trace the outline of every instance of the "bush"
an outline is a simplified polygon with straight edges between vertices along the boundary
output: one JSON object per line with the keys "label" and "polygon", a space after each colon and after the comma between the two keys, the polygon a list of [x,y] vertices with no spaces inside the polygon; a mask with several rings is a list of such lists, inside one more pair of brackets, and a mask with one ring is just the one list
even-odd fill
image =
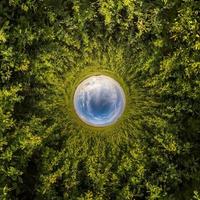
{"label": "bush", "polygon": [[[78,0],[74,1],[54,0],[35,1],[31,0],[1,0],[0,5],[0,183],[0,199],[139,199],[181,199],[199,198],[197,192],[192,192],[199,189],[200,154],[199,150],[200,116],[200,70],[199,53],[200,47],[199,36],[199,12],[200,2],[193,0],[157,1],[110,0],[102,1]],[[107,74],[115,78],[121,83],[125,90],[127,101],[126,109],[119,122],[110,127],[98,129],[82,124],[73,112],[73,93],[78,83],[86,76],[100,73]]]}

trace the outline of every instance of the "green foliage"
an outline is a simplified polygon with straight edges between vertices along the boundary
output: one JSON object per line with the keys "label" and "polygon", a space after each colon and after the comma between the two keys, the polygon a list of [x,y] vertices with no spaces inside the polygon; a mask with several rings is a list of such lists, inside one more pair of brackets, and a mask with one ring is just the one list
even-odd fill
{"label": "green foliage", "polygon": [[199,200],[200,198],[199,193],[196,191],[194,191],[194,195],[193,198],[197,200]]}
{"label": "green foliage", "polygon": [[[200,173],[200,142],[199,138],[200,130],[200,64],[199,60],[200,40],[199,29],[200,19],[199,14],[200,2],[193,0],[176,1],[160,0],[151,1],[137,0],[97,0],[93,1],[87,0],[66,1],[62,0],[45,0],[41,1],[29,0],[1,0],[0,5],[0,199],[75,199],[84,200],[95,199],[99,200],[108,199],[115,199],[120,200],[127,199],[165,199],[176,200],[199,199]],[[105,128],[96,128],[86,125],[80,121],[74,112],[72,99],[74,91],[78,83],[88,76],[99,73],[108,74],[120,82],[126,93],[127,104],[124,114],[116,124]]]}

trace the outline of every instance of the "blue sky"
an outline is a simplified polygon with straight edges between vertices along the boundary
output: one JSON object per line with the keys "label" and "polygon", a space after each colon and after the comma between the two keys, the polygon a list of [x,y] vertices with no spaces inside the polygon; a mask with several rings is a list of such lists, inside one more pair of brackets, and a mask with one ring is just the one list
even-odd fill
{"label": "blue sky", "polygon": [[118,82],[111,78],[107,76],[103,75],[97,76],[92,76],[84,80],[77,88],[74,97],[74,106],[77,114],[84,122],[94,126],[104,126],[109,125],[115,122],[121,115],[124,109],[125,105],[125,96],[123,91]]}

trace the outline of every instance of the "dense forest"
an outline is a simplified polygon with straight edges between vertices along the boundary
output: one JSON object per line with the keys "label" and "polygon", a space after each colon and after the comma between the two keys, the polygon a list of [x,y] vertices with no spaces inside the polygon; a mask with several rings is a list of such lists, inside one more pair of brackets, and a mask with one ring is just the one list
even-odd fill
{"label": "dense forest", "polygon": [[[15,0],[0,0],[0,200],[60,200],[64,199],[79,200],[158,200],[200,200],[200,0],[194,0]],[[78,83],[85,77],[95,73],[102,74],[108,74],[118,80],[125,89],[127,101],[125,112],[118,122],[112,126],[101,128],[96,128],[85,125],[78,120],[73,109],[73,95]]]}

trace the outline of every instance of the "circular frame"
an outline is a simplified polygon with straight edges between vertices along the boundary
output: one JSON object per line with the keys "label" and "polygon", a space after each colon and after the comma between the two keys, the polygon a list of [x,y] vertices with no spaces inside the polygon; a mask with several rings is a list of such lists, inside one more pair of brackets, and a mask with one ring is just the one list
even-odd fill
{"label": "circular frame", "polygon": [[[65,86],[67,89],[65,90],[66,94],[65,98],[67,109],[71,117],[70,116],[70,121],[75,124],[77,125],[75,126],[81,130],[83,129],[81,128],[88,129],[86,130],[97,132],[105,130],[108,132],[113,131],[113,129],[118,129],[125,119],[129,117],[130,113],[129,114],[130,101],[129,94],[129,90],[126,84],[123,79],[119,76],[117,72],[110,71],[109,69],[102,69],[102,67],[94,67],[90,66],[92,67],[85,68],[81,70],[79,68],[77,71],[73,71],[73,73],[65,82]],[[92,126],[82,121],[77,114],[74,108],[74,102],[73,102],[76,89],[80,83],[91,76],[95,76],[96,75],[103,75],[111,77],[119,83],[124,92],[126,100],[126,104],[123,112],[116,122],[110,125],[101,127]]]}
{"label": "circular frame", "polygon": [[[79,118],[85,123],[91,126],[98,127],[104,127],[115,124],[119,119],[122,115],[126,106],[126,97],[124,91],[119,82],[118,82],[114,79],[109,76],[101,74],[102,75],[93,75],[87,78],[80,83],[77,87],[74,94],[74,99],[73,101],[74,105],[74,109]],[[80,112],[77,107],[76,99],[78,96],[78,91],[79,93],[81,89],[80,88],[84,86],[84,84],[88,82],[92,78],[102,78],[108,81],[114,86],[117,88],[120,94],[122,101],[122,107],[117,110],[118,115],[116,115],[110,122],[108,118],[106,122],[105,120],[105,123],[96,123],[95,125],[95,120],[93,123],[91,118],[91,120],[90,120],[85,117],[84,113],[80,113]],[[102,81],[101,79],[100,82]]]}

